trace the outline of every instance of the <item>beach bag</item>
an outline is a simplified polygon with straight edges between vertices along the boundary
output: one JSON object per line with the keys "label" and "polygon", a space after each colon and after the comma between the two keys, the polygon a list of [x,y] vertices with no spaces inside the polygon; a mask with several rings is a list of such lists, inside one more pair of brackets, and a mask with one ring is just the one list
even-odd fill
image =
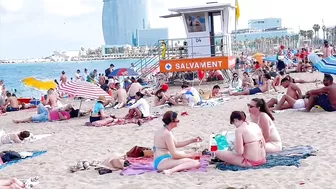
{"label": "beach bag", "polygon": [[133,148],[126,153],[127,157],[151,157],[153,156],[153,152],[150,148],[137,146],[134,146]]}
{"label": "beach bag", "polygon": [[202,98],[202,100],[206,100],[210,99],[211,95],[211,91],[204,91],[201,89],[199,89],[199,93]]}

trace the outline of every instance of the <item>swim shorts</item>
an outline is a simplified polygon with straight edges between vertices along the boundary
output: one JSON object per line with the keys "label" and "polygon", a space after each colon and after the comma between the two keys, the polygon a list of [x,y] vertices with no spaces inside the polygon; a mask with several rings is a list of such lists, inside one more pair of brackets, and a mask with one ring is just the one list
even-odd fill
{"label": "swim shorts", "polygon": [[328,112],[331,112],[336,111],[336,110],[331,104],[327,94],[321,94],[323,95],[318,95],[317,104],[318,105],[324,110]]}
{"label": "swim shorts", "polygon": [[252,95],[259,93],[261,93],[262,92],[259,87],[257,87],[249,90],[249,94]]}

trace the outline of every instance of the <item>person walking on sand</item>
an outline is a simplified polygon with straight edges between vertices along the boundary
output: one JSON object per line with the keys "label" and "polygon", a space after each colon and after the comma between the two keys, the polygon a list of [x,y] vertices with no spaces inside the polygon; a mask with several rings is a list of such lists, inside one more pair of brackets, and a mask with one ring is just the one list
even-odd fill
{"label": "person walking on sand", "polygon": [[[279,103],[283,97],[283,96],[287,95],[288,96],[292,99],[296,101],[295,106],[294,104],[295,109],[300,109],[305,107],[304,104],[304,102],[302,98],[302,92],[300,88],[294,83],[290,81],[287,77],[286,77],[281,80],[281,86],[282,86],[287,89],[287,91],[285,95],[283,95],[277,99],[278,98],[273,98],[268,101],[267,103],[267,107],[270,108],[274,108],[274,105],[279,105]],[[283,104],[277,107],[279,108],[276,109],[288,109],[293,107],[293,103],[292,105],[288,104]],[[289,98],[285,97],[283,98],[287,98],[287,99]],[[283,101],[282,103],[284,103]]]}
{"label": "person walking on sand", "polygon": [[171,130],[177,127],[179,122],[178,117],[177,119],[178,113],[171,111],[167,111],[163,116],[162,122],[163,120],[164,125],[157,130],[154,135],[154,144],[153,148],[154,154],[154,166],[155,170],[162,172],[167,175],[171,175],[172,173],[189,169],[200,168],[200,162],[194,159],[200,157],[201,153],[197,152],[189,153],[179,152],[176,148],[181,148],[189,145],[195,143],[203,141],[200,137],[193,138],[185,141],[177,142]]}
{"label": "person walking on sand", "polygon": [[60,78],[61,84],[65,84],[67,81],[67,77],[64,70],[63,72],[62,70],[62,74]]}
{"label": "person walking on sand", "polygon": [[331,112],[336,111],[336,85],[333,81],[333,77],[329,74],[325,74],[324,76],[323,83],[325,87],[319,89],[307,91],[306,96],[307,96],[309,101],[308,102],[306,109],[309,112],[316,105],[318,105],[323,109],[328,112]]}

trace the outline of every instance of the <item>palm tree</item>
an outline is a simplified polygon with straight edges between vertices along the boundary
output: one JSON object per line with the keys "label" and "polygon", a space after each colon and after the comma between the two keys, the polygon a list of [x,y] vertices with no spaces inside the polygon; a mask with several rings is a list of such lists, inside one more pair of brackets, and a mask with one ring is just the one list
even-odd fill
{"label": "palm tree", "polygon": [[326,40],[330,41],[328,40],[330,40],[331,32],[331,28],[327,28],[326,31]]}
{"label": "palm tree", "polygon": [[313,27],[313,29],[315,33],[315,43],[317,46],[318,41],[317,41],[319,37],[318,33],[320,29],[321,28],[319,24],[314,24]]}
{"label": "palm tree", "polygon": [[325,25],[322,26],[323,36],[323,40],[327,39],[326,38],[326,31],[327,29]]}
{"label": "palm tree", "polygon": [[305,30],[300,30],[299,33],[300,36],[304,37],[305,40],[307,36],[307,31]]}
{"label": "palm tree", "polygon": [[[308,30],[307,33],[307,38],[311,40],[312,40],[314,35],[314,31],[312,30]],[[316,36],[316,33],[315,34]]]}
{"label": "palm tree", "polygon": [[336,35],[336,26],[332,28],[331,31],[331,40],[334,45],[336,41],[336,39],[335,41]]}

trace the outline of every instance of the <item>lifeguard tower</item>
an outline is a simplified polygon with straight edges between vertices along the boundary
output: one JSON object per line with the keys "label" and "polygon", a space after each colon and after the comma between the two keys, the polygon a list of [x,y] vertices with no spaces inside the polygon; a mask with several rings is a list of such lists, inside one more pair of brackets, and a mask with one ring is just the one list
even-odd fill
{"label": "lifeguard tower", "polygon": [[[231,41],[231,36],[230,32],[234,29],[235,21],[235,6],[229,3],[222,4],[218,3],[207,3],[207,4],[199,6],[175,8],[168,9],[172,14],[161,16],[163,18],[181,17],[183,21],[184,26],[187,37],[186,39],[172,39],[162,40],[163,46],[159,60],[160,72],[174,72],[197,71],[201,70],[205,71],[210,70],[227,70],[232,68],[235,66],[236,58],[232,56]],[[220,16],[221,34],[215,36],[214,27],[214,16]]]}

